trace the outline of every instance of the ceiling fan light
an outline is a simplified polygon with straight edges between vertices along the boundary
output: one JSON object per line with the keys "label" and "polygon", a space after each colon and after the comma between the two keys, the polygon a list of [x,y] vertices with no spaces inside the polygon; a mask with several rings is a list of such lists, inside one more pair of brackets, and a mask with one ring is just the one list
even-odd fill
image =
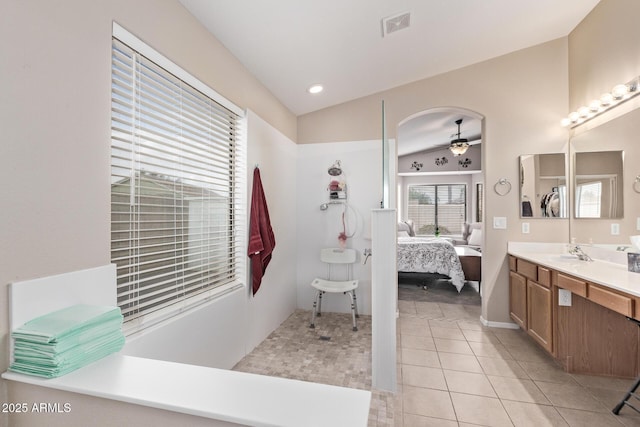
{"label": "ceiling fan light", "polygon": [[463,140],[456,140],[452,141],[449,148],[451,152],[452,152],[454,156],[459,156],[465,153],[469,147],[469,145],[466,139],[461,139]]}
{"label": "ceiling fan light", "polygon": [[464,119],[459,119],[455,121],[458,129],[457,138],[451,141],[449,148],[451,152],[452,152],[454,156],[459,156],[465,153],[469,147],[468,139],[460,138],[461,131],[460,130],[460,126],[463,120]]}

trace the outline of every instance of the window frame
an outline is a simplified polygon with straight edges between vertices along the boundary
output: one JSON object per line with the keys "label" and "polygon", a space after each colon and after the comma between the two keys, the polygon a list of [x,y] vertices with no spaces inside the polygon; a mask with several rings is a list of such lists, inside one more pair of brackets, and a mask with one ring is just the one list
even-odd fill
{"label": "window frame", "polygon": [[453,187],[462,187],[464,190],[464,215],[457,233],[453,230],[449,230],[449,234],[445,234],[439,233],[438,236],[455,237],[461,236],[462,226],[467,222],[469,203],[468,183],[422,183],[418,184],[409,184],[407,187],[406,204],[407,202],[407,219],[412,219],[416,225],[415,226],[417,236],[433,236],[437,234],[418,234],[419,224],[410,214],[410,199],[411,189],[417,187],[434,187],[435,202],[433,203],[434,209],[434,225],[437,231],[439,230],[441,223],[437,220],[440,215],[438,211],[440,205],[438,202],[438,187],[448,187],[450,192]]}
{"label": "window frame", "polygon": [[[234,156],[229,168],[231,186],[229,207],[231,211],[233,228],[229,230],[230,242],[227,248],[227,254],[233,267],[234,279],[222,285],[208,287],[194,295],[189,295],[166,307],[133,317],[125,318],[124,329],[127,336],[145,328],[174,317],[234,290],[246,286],[246,254],[247,206],[246,195],[247,191],[246,176],[246,116],[245,112],[189,73],[143,42],[114,21],[113,26],[112,37],[138,54],[181,81],[196,91],[204,95],[215,103],[234,114],[236,127],[233,150]],[[112,44],[111,53],[115,49]],[[111,98],[113,103],[113,92]]]}

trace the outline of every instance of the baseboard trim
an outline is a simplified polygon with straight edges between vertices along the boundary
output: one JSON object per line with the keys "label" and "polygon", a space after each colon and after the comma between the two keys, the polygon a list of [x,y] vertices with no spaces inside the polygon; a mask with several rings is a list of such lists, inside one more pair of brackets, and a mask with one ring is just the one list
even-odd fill
{"label": "baseboard trim", "polygon": [[480,320],[483,325],[489,327],[499,328],[510,329],[519,329],[519,326],[517,324],[510,322],[497,322],[489,321],[483,318],[483,316],[480,316]]}

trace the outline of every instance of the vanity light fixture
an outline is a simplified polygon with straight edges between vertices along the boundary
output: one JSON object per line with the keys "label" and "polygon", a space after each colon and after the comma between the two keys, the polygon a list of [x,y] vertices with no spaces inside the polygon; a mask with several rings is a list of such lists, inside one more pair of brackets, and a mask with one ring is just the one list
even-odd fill
{"label": "vanity light fixture", "polygon": [[640,77],[637,77],[625,84],[619,84],[613,87],[611,92],[605,93],[601,95],[600,99],[591,101],[588,106],[583,106],[571,113],[561,121],[561,125],[565,127],[575,127],[589,120],[614,107],[625,101],[634,97],[640,93],[638,86],[640,81]]}
{"label": "vanity light fixture", "polygon": [[468,139],[464,138],[460,138],[461,133],[460,128],[461,122],[462,124],[463,119],[459,119],[454,122],[457,124],[458,130],[457,135],[456,133],[457,138],[451,141],[449,148],[451,152],[452,152],[454,156],[459,156],[465,153],[469,147]]}
{"label": "vanity light fixture", "polygon": [[323,91],[323,86],[320,84],[315,84],[311,86],[310,86],[307,91],[311,94],[317,94]]}

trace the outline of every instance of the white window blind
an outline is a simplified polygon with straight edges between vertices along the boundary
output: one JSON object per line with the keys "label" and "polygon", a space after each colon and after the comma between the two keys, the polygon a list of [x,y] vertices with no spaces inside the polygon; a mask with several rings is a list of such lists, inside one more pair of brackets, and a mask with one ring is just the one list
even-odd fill
{"label": "white window blind", "polygon": [[118,303],[128,324],[137,326],[171,315],[220,291],[237,285],[242,278],[241,272],[244,213],[238,206],[244,206],[240,201],[239,138],[240,117],[114,37],[112,48],[111,230],[111,259],[117,266],[117,287]]}
{"label": "white window blind", "polygon": [[426,185],[410,185],[408,193],[408,209],[407,218],[413,220],[416,234],[421,235],[434,235],[438,231],[440,235],[459,235],[466,220],[466,184],[448,184]]}
{"label": "white window blind", "polygon": [[577,185],[576,190],[576,216],[582,218],[601,218],[601,212],[602,188],[602,182],[596,182],[586,183]]}

